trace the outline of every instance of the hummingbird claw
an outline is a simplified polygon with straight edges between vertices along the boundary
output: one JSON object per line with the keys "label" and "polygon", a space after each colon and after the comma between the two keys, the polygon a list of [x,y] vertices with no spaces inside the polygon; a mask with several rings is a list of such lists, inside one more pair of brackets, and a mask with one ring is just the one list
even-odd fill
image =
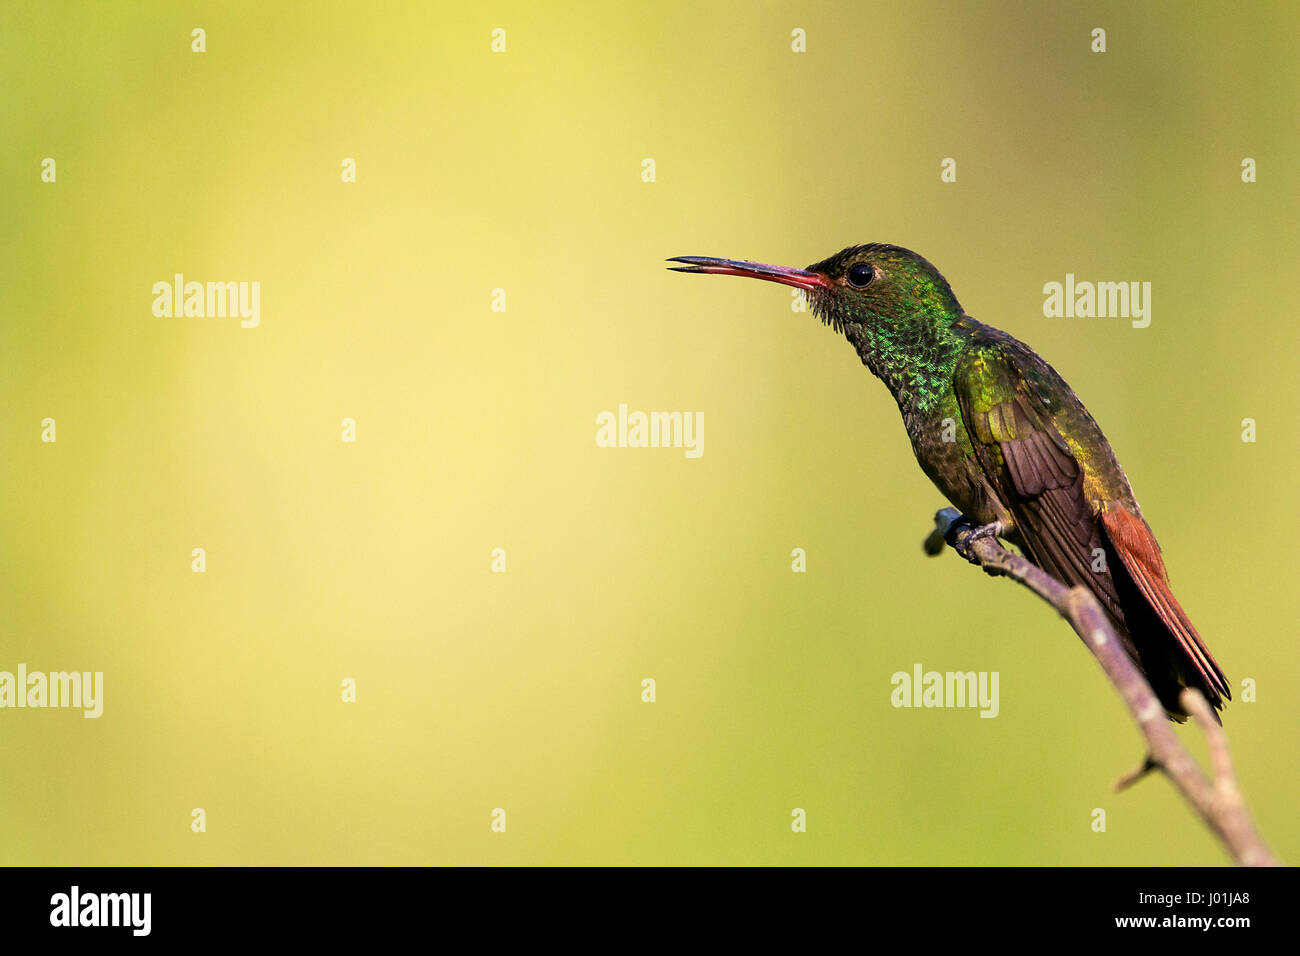
{"label": "hummingbird claw", "polygon": [[1001,535],[1004,529],[1001,521],[995,521],[987,524],[975,527],[966,540],[968,544],[976,540],[991,537],[995,538]]}
{"label": "hummingbird claw", "polygon": [[[996,521],[982,525],[976,525],[963,515],[958,515],[951,520],[943,536],[944,540],[971,563],[976,564],[981,563],[971,550],[971,546],[974,542],[984,538],[997,538],[1005,530],[1002,522]],[[949,512],[955,509],[945,509],[936,515],[936,534],[945,512]]]}

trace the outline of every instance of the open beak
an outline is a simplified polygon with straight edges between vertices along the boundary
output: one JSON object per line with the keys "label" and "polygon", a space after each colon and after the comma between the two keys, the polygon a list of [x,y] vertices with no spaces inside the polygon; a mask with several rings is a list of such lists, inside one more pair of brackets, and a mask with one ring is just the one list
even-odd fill
{"label": "open beak", "polygon": [[672,258],[665,261],[685,263],[685,267],[668,267],[673,271],[688,273],[713,274],[742,276],[780,283],[809,291],[830,287],[828,280],[822,274],[801,269],[719,258],[686,256]]}

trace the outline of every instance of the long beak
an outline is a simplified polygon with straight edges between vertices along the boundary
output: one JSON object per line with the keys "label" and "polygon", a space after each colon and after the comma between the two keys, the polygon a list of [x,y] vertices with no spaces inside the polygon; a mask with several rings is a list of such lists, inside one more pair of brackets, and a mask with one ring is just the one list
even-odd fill
{"label": "long beak", "polygon": [[800,269],[718,258],[688,256],[671,258],[665,261],[686,263],[686,267],[668,267],[673,271],[689,273],[733,275],[775,282],[811,291],[815,289],[831,287],[828,281],[822,274]]}

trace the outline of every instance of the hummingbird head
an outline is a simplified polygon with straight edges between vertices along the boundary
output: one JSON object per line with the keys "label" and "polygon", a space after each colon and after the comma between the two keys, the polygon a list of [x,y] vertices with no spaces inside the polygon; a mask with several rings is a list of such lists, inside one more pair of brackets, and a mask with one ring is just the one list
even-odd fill
{"label": "hummingbird head", "polygon": [[910,250],[889,244],[864,244],[847,248],[804,269],[766,265],[753,262],[701,257],[678,257],[667,261],[686,263],[684,267],[669,267],[678,272],[735,275],[782,283],[803,290],[814,314],[857,344],[857,340],[874,329],[919,324],[949,325],[960,318],[963,311],[944,276],[928,261]]}
{"label": "hummingbird head", "polygon": [[886,383],[901,406],[915,403],[925,408],[940,396],[962,346],[963,310],[942,274],[922,256],[903,248],[886,244],[865,244],[850,247],[804,269],[765,265],[753,262],[702,257],[678,257],[667,261],[684,263],[673,271],[744,276],[801,288],[814,314],[837,331],[844,334],[865,365]]}

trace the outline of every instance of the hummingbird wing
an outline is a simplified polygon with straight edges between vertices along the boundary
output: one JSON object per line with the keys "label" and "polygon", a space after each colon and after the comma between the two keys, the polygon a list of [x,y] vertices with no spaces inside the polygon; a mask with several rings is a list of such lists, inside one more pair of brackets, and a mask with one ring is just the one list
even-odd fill
{"label": "hummingbird wing", "polygon": [[1030,348],[1010,336],[984,326],[954,371],[954,385],[977,461],[1012,516],[1034,562],[1067,585],[1088,587],[1111,618],[1131,658],[1142,668],[1171,715],[1182,716],[1176,697],[1181,686],[1197,686],[1217,709],[1230,694],[1227,681],[1171,591],[1158,544],[1142,517],[1126,478],[1100,428],[1060,376]]}

